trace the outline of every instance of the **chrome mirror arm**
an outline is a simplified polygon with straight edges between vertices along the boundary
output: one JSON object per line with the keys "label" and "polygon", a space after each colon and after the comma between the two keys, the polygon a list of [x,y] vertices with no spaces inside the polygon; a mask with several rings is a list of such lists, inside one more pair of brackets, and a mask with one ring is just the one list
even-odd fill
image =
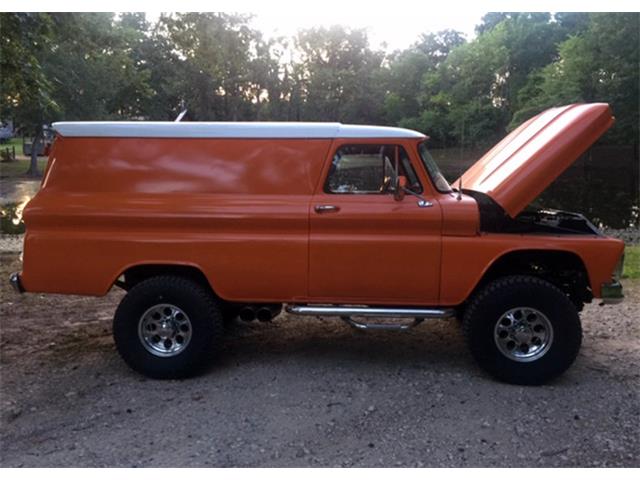
{"label": "chrome mirror arm", "polygon": [[410,189],[405,187],[403,189],[405,193],[413,196],[419,199],[417,203],[419,207],[424,208],[433,206],[433,203],[424,198],[421,194],[415,192]]}

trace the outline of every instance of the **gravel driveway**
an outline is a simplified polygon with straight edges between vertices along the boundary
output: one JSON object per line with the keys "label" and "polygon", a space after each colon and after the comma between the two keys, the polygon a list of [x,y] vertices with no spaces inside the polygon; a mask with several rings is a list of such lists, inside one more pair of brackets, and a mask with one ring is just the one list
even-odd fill
{"label": "gravel driveway", "polygon": [[640,282],[626,282],[627,303],[613,307],[588,306],[583,314],[584,344],[576,363],[563,377],[544,387],[523,387],[497,383],[477,368],[466,349],[456,322],[434,321],[407,333],[358,333],[336,320],[280,318],[270,324],[236,324],[230,333],[223,353],[209,370],[197,378],[181,381],[151,381],[129,370],[118,357],[111,336],[111,318],[122,293],[116,289],[103,299],[13,294],[4,279],[19,266],[16,254],[0,254],[0,321],[1,427],[0,466],[218,466],[640,466],[640,320]]}

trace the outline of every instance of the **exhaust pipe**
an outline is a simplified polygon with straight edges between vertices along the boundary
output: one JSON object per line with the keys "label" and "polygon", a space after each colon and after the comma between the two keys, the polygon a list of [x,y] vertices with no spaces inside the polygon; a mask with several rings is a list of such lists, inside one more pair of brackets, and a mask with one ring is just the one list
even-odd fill
{"label": "exhaust pipe", "polygon": [[256,314],[256,318],[260,321],[262,322],[266,322],[270,321],[273,317],[273,313],[271,309],[267,307],[262,307],[257,310]]}
{"label": "exhaust pipe", "polygon": [[250,322],[256,319],[256,313],[254,308],[250,306],[244,306],[240,311],[238,315],[241,320],[246,322]]}

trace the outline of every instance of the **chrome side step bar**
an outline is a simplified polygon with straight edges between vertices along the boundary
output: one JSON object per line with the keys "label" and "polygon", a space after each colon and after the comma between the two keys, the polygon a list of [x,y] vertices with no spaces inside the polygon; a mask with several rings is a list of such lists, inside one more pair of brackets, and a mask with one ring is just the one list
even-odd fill
{"label": "chrome side step bar", "polygon": [[331,316],[355,316],[378,317],[402,317],[425,318],[446,318],[454,315],[454,309],[433,309],[411,308],[388,308],[370,307],[348,306],[324,306],[302,305],[289,305],[285,308],[288,313],[300,315]]}
{"label": "chrome side step bar", "polygon": [[346,317],[342,316],[344,317],[340,317],[343,321],[352,327],[357,330],[363,331],[374,330],[397,331],[406,331],[411,329],[423,322],[425,320],[422,318],[416,318],[413,322],[409,323],[401,324],[388,324],[366,323],[358,322],[354,320],[350,317]]}
{"label": "chrome side step bar", "polygon": [[[433,309],[411,308],[391,308],[369,307],[347,306],[320,306],[298,305],[287,305],[286,310],[289,314],[319,316],[338,316],[344,321],[357,330],[385,330],[406,331],[420,324],[426,319],[443,319],[453,317],[455,313],[453,309]],[[351,316],[378,317],[393,317],[414,318],[413,323],[399,324],[371,324],[359,322],[352,319]]]}

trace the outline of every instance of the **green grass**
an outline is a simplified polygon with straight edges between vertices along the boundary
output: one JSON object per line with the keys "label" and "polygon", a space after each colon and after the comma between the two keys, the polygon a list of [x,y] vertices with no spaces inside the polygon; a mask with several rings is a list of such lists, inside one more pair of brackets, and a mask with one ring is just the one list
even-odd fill
{"label": "green grass", "polygon": [[[0,144],[0,151],[4,151],[9,148],[10,152],[15,146],[16,161],[10,162],[0,162],[0,178],[24,177],[29,167],[30,158],[23,154],[23,138],[14,138],[6,143]],[[39,171],[42,173],[46,165],[47,157],[39,157],[38,162]]]}
{"label": "green grass", "polygon": [[[0,178],[6,179],[7,178],[22,177],[26,176],[26,173],[29,168],[30,162],[29,160],[19,160],[21,159],[11,162],[0,162]],[[47,162],[47,157],[39,157],[38,162],[38,167],[41,174],[43,172]]]}
{"label": "green grass", "polygon": [[640,279],[640,245],[629,245],[625,247],[625,256],[624,265],[623,278],[628,279]]}
{"label": "green grass", "polygon": [[23,143],[22,138],[13,138],[5,143],[0,144],[0,150],[4,150],[8,148],[10,150],[15,147],[15,153],[18,158],[26,158],[23,153]]}
{"label": "green grass", "polygon": [[0,150],[4,151],[7,149],[11,151],[14,147],[17,160],[28,160],[29,158],[23,154],[23,140],[20,136],[19,138],[14,138],[5,143],[0,144]]}

